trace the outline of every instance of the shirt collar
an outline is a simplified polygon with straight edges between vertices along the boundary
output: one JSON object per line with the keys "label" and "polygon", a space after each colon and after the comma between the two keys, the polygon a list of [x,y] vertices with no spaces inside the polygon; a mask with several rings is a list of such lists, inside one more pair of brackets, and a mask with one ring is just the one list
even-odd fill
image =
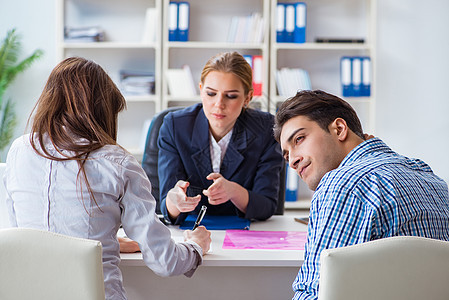
{"label": "shirt collar", "polygon": [[361,143],[354,148],[343,160],[339,166],[340,167],[350,165],[361,158],[366,156],[373,152],[377,151],[388,152],[393,152],[381,139],[377,138],[373,138],[366,140]]}

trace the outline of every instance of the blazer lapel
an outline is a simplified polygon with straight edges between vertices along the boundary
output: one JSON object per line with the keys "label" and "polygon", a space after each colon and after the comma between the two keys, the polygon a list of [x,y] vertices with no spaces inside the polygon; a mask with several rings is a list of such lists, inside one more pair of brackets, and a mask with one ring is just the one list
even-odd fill
{"label": "blazer lapel", "polygon": [[210,184],[205,178],[208,174],[212,173],[212,169],[210,152],[209,145],[209,126],[208,121],[204,114],[204,111],[201,109],[197,116],[194,124],[192,140],[191,142],[192,152],[191,158],[199,174],[204,185],[207,186]]}
{"label": "blazer lapel", "polygon": [[225,157],[223,159],[220,172],[226,179],[230,179],[232,177],[244,160],[244,156],[242,154],[247,148],[249,144],[253,141],[255,137],[253,133],[245,128],[240,120],[240,116],[236,122],[231,140],[226,151]]}

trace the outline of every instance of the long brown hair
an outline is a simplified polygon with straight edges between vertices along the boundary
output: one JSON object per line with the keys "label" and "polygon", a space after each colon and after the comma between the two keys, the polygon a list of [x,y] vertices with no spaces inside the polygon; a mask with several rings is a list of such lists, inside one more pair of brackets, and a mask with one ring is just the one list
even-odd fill
{"label": "long brown hair", "polygon": [[[92,61],[79,57],[72,57],[64,60],[57,65],[51,73],[41,95],[33,109],[34,115],[31,129],[30,142],[36,153],[46,158],[57,161],[77,160],[79,167],[76,181],[82,191],[80,176],[82,174],[90,195],[94,202],[98,205],[88,181],[84,167],[90,153],[108,144],[116,144],[117,134],[117,121],[118,113],[126,108],[126,101],[112,80],[100,66]],[[46,134],[60,156],[53,155],[44,145],[44,136]]]}

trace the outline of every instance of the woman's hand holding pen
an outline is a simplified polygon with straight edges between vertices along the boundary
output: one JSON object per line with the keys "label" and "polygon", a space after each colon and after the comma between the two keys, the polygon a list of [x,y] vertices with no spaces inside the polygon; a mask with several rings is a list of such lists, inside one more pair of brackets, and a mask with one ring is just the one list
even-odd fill
{"label": "woman's hand holding pen", "polygon": [[189,185],[189,182],[181,180],[179,180],[175,186],[167,193],[166,203],[167,205],[167,209],[169,213],[172,218],[176,218],[182,212],[190,212],[194,210],[198,204],[201,199],[201,195],[197,195],[193,197],[188,197],[186,193],[187,189]]}
{"label": "woman's hand holding pen", "polygon": [[203,194],[208,197],[209,204],[216,205],[221,204],[231,200],[237,208],[245,214],[249,199],[248,191],[237,183],[228,180],[224,178],[221,174],[217,173],[212,173],[205,177],[209,180],[213,180],[214,182],[208,189],[203,191]]}
{"label": "woman's hand holding pen", "polygon": [[185,241],[191,240],[198,244],[202,249],[204,254],[208,252],[210,248],[211,240],[211,233],[204,226],[200,226],[193,230],[188,230],[184,231],[184,237]]}

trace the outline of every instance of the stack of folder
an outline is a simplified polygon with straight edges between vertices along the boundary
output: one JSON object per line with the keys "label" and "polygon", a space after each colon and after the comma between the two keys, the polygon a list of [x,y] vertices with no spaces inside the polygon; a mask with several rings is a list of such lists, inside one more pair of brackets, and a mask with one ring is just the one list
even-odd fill
{"label": "stack of folder", "polygon": [[168,19],[169,41],[180,41],[184,42],[189,40],[189,22],[190,4],[187,2],[169,2]]}
{"label": "stack of folder", "polygon": [[140,71],[134,71],[120,70],[120,84],[122,93],[126,95],[146,95],[155,93],[155,78],[154,73],[150,72]]}
{"label": "stack of folder", "polygon": [[166,77],[170,94],[171,96],[176,97],[192,97],[197,95],[197,93],[191,70],[189,65],[185,65],[180,69],[168,69],[166,73]]}
{"label": "stack of folder", "polygon": [[341,75],[342,95],[345,97],[369,97],[371,89],[371,77],[370,73],[371,63],[370,57],[362,56],[345,56],[341,58],[340,66],[341,64]]}
{"label": "stack of folder", "polygon": [[258,13],[253,13],[252,15],[240,17],[236,16],[232,17],[229,31],[227,41],[230,43],[258,43],[263,42],[263,38],[264,24],[262,16]]}
{"label": "stack of folder", "polygon": [[311,83],[309,75],[307,71],[299,68],[282,68],[276,71],[276,82],[279,95],[285,97],[291,97],[295,95],[298,91],[303,90],[311,90]]}
{"label": "stack of folder", "polygon": [[104,41],[104,30],[97,26],[92,26],[88,27],[64,27],[64,34],[65,42],[100,42]]}
{"label": "stack of folder", "polygon": [[262,84],[263,80],[263,57],[260,55],[243,55],[251,67],[253,72],[252,71],[253,79],[253,90],[254,88],[253,96],[262,96],[263,92]]}
{"label": "stack of folder", "polygon": [[295,3],[278,3],[276,10],[276,33],[277,37],[276,39],[277,43],[304,43],[306,38],[306,4],[303,2],[297,2]]}

